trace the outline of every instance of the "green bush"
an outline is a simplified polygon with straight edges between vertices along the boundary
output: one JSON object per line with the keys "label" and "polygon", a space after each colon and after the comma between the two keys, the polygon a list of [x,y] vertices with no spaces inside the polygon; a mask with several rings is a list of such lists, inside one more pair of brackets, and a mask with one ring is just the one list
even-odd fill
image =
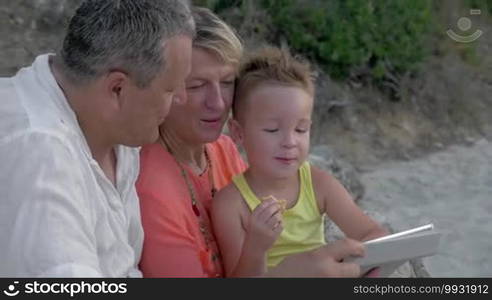
{"label": "green bush", "polygon": [[492,16],[492,0],[467,0],[466,3],[468,7],[475,9],[480,9]]}
{"label": "green bush", "polygon": [[354,0],[322,1],[267,0],[263,0],[264,7],[268,10],[274,23],[293,48],[306,54],[326,66],[329,73],[336,78],[344,78],[358,70],[369,70],[376,79],[382,79],[387,72],[394,72],[399,73],[413,70],[417,64],[425,57],[428,48],[425,42],[431,20],[431,3],[427,0],[402,1]]}
{"label": "green bush", "polygon": [[352,76],[366,75],[377,81],[392,75],[414,70],[420,61],[424,59],[430,49],[426,41],[432,19],[432,0],[395,1],[369,0],[264,0],[257,1],[247,0],[198,0],[218,13],[232,7],[241,9],[247,3],[257,5],[256,9],[261,9],[267,12],[274,31],[266,37],[269,42],[277,43],[282,40],[286,41],[290,47],[322,65],[332,77],[342,79]]}

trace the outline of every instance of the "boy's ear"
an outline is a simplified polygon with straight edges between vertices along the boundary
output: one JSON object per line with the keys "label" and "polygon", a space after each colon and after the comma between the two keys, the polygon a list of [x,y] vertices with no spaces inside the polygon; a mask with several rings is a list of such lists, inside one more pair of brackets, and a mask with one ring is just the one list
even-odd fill
{"label": "boy's ear", "polygon": [[238,121],[232,118],[231,117],[228,121],[228,128],[231,135],[232,140],[238,145],[242,145],[243,139],[243,135],[242,128]]}

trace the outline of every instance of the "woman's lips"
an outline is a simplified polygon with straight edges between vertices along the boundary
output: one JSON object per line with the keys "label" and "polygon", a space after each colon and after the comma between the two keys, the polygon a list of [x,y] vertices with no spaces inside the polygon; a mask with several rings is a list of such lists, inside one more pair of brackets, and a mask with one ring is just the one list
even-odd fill
{"label": "woman's lips", "polygon": [[221,118],[215,118],[213,119],[202,119],[199,121],[203,122],[201,123],[208,127],[214,127],[212,128],[221,127],[222,125]]}
{"label": "woman's lips", "polygon": [[206,122],[211,122],[209,123],[216,122],[217,122],[221,120],[221,118],[212,118],[208,119],[201,119],[201,121]]}
{"label": "woman's lips", "polygon": [[297,158],[293,157],[275,157],[276,160],[284,164],[291,164],[295,162],[296,162]]}

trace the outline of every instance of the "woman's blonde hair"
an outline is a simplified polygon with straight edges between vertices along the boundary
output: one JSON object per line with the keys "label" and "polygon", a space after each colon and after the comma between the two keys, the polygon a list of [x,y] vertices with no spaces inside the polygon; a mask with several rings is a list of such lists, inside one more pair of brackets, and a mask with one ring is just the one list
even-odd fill
{"label": "woman's blonde hair", "polygon": [[232,28],[211,11],[209,9],[201,7],[193,7],[192,12],[196,26],[196,35],[193,41],[193,46],[208,50],[217,55],[222,62],[238,66],[241,60],[243,53],[243,46],[241,40]]}
{"label": "woman's blonde hair", "polygon": [[299,57],[292,56],[286,47],[280,48],[270,46],[266,46],[248,55],[244,59],[241,64],[237,80],[233,106],[233,116],[237,118],[237,112],[244,109],[244,100],[253,89],[264,84],[268,84],[290,86],[298,87],[306,91],[310,96],[314,97],[315,88],[314,87],[315,74],[312,70],[309,62]]}

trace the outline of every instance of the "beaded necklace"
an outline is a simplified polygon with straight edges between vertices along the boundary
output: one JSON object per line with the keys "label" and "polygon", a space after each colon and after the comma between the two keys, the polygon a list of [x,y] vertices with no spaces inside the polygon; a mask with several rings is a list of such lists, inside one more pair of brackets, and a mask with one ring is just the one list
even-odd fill
{"label": "beaded necklace", "polygon": [[[212,243],[214,239],[210,231],[209,225],[207,226],[198,206],[197,196],[192,182],[183,166],[177,159],[174,153],[159,130],[159,140],[161,144],[171,155],[174,159],[180,170],[181,175],[184,180],[188,190],[191,200],[192,209],[194,213],[197,218],[199,229],[204,239],[207,251],[211,251],[211,257],[217,271],[222,269],[220,263],[220,256],[218,252],[213,248]],[[204,172],[208,171],[209,182],[211,186],[210,194],[213,199],[217,190],[216,190],[213,179],[213,175],[212,164],[210,158],[206,149],[204,149],[204,153],[206,160],[207,165],[206,166]],[[216,272],[215,277],[220,277],[220,274]]]}

